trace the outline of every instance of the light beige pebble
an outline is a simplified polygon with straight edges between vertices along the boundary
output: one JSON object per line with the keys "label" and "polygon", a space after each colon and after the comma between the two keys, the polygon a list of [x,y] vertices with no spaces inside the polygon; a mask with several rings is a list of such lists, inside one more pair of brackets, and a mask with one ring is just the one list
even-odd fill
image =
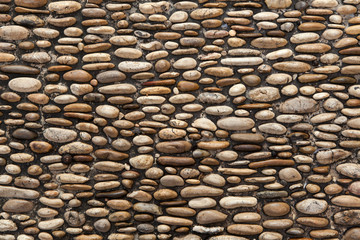
{"label": "light beige pebble", "polygon": [[280,98],[280,93],[278,89],[279,88],[271,87],[261,87],[250,90],[248,93],[248,96],[251,100],[261,102],[271,102],[276,100]]}
{"label": "light beige pebble", "polygon": [[0,231],[5,232],[11,231],[12,232],[16,231],[18,228],[16,224],[16,223],[11,220],[4,219],[0,219]]}
{"label": "light beige pebble", "polygon": [[226,182],[224,178],[221,175],[217,174],[210,174],[206,175],[203,179],[204,182],[210,185],[218,187],[222,187],[224,186]]}
{"label": "light beige pebble", "polygon": [[309,96],[310,95],[312,95],[316,93],[316,88],[312,86],[304,86],[300,88],[299,91],[301,94]]}
{"label": "light beige pebble", "polygon": [[232,86],[229,90],[229,95],[232,96],[238,96],[244,93],[245,93],[246,89],[246,86],[245,85],[240,83],[241,84],[236,84]]}
{"label": "light beige pebble", "polygon": [[60,227],[64,224],[64,220],[60,218],[56,218],[56,219],[47,220],[43,221],[40,221],[38,224],[39,229],[44,230],[54,230]]}
{"label": "light beige pebble", "polygon": [[210,119],[204,118],[199,118],[197,119],[191,124],[193,127],[207,130],[214,131],[218,128],[217,127]]}
{"label": "light beige pebble", "polygon": [[322,213],[327,209],[328,205],[328,204],[325,200],[321,200],[313,198],[309,198],[301,201],[296,204],[296,209],[302,213],[307,214],[314,215]]}
{"label": "light beige pebble", "polygon": [[47,140],[60,143],[64,143],[72,141],[76,139],[77,135],[77,133],[73,130],[61,128],[49,127],[51,128],[46,128],[43,133],[44,136]]}
{"label": "light beige pebble", "polygon": [[291,84],[292,85],[288,85],[284,87],[281,89],[281,93],[287,96],[293,96],[297,94],[299,90],[298,89],[296,86]]}
{"label": "light beige pebble", "polygon": [[281,124],[277,123],[264,123],[266,124],[262,124],[258,127],[260,131],[265,133],[277,135],[281,135],[285,133],[287,130],[287,128]]}
{"label": "light beige pebble", "polygon": [[330,53],[326,53],[328,54],[325,54],[320,57],[320,61],[323,63],[330,64],[332,64],[339,60],[339,56],[336,54]]}
{"label": "light beige pebble", "polygon": [[266,21],[260,21],[262,22],[258,22],[256,25],[259,30],[263,29],[268,30],[274,29],[277,28],[277,24],[272,22]]}
{"label": "light beige pebble", "polygon": [[8,84],[10,89],[11,89],[14,91],[25,93],[31,92],[35,92],[39,90],[42,86],[41,82],[38,80],[34,78],[28,77],[19,77],[11,80],[10,81]]}
{"label": "light beige pebble", "polygon": [[339,29],[328,29],[323,32],[322,37],[327,40],[334,40],[338,39],[343,35],[343,31]]}
{"label": "light beige pebble", "polygon": [[8,26],[4,26],[0,27],[0,35],[1,39],[9,41],[12,41],[23,40],[29,37],[30,33],[30,31],[26,28],[21,26],[15,25],[6,25]]}
{"label": "light beige pebble", "polygon": [[101,105],[97,107],[96,108],[95,110],[98,115],[99,115],[106,118],[114,118],[118,117],[120,112],[118,108],[114,106],[110,105]]}
{"label": "light beige pebble", "polygon": [[153,2],[139,4],[139,10],[144,14],[150,14],[161,13],[168,10],[170,6],[170,3],[165,1],[159,1],[161,2],[157,2],[151,3]]}
{"label": "light beige pebble", "polygon": [[129,162],[131,166],[132,166],[136,169],[146,169],[150,168],[153,164],[154,160],[153,156],[149,155],[139,155],[132,158],[130,158]]}
{"label": "light beige pebble", "polygon": [[297,44],[311,42],[318,40],[320,37],[317,33],[307,32],[305,33],[299,33],[294,35],[290,38],[290,42]]}
{"label": "light beige pebble", "polygon": [[185,22],[188,18],[188,13],[184,11],[178,11],[174,12],[170,17],[169,20],[173,23],[178,23]]}
{"label": "light beige pebble", "polygon": [[360,205],[360,198],[350,195],[340,195],[332,198],[331,201],[332,203],[338,206],[347,207],[359,207]]}
{"label": "light beige pebble", "polygon": [[182,58],[176,61],[173,65],[174,68],[183,70],[186,69],[192,69],[196,67],[197,63],[195,59],[188,57],[184,57],[186,58]]}
{"label": "light beige pebble", "polygon": [[219,202],[220,205],[224,208],[228,209],[232,209],[240,207],[252,207],[256,205],[257,203],[257,199],[253,197],[223,197]]}
{"label": "light beige pebble", "polygon": [[284,168],[279,171],[279,175],[280,179],[285,180],[287,182],[293,182],[300,181],[302,178],[301,174],[294,168]]}
{"label": "light beige pebble", "polygon": [[255,123],[252,119],[248,118],[232,117],[226,117],[228,118],[223,118],[217,121],[217,126],[226,130],[247,130],[252,128],[255,124]]}
{"label": "light beige pebble", "polygon": [[261,12],[259,13],[258,13],[254,15],[253,14],[253,19],[259,21],[268,20],[266,21],[274,20],[278,18],[279,18],[279,14],[272,12]]}
{"label": "light beige pebble", "polygon": [[258,65],[262,63],[263,63],[263,59],[259,57],[249,57],[245,58],[225,58],[221,60],[221,62],[223,65],[238,66],[249,66]]}
{"label": "light beige pebble", "polygon": [[219,106],[210,106],[205,109],[205,112],[210,115],[221,116],[225,116],[231,114],[233,111],[234,110],[230,107],[225,105],[221,106],[221,105]]}
{"label": "light beige pebble", "polygon": [[275,113],[269,110],[262,110],[260,111],[255,114],[255,118],[261,120],[269,120],[274,118],[275,117]]}
{"label": "light beige pebble", "polygon": [[283,235],[279,233],[275,232],[264,232],[259,235],[259,240],[281,240],[283,239]]}
{"label": "light beige pebble", "polygon": [[224,161],[233,161],[237,159],[238,158],[238,154],[234,151],[230,150],[224,150],[226,151],[222,151],[216,154],[216,156],[219,160]]}
{"label": "light beige pebble", "polygon": [[286,59],[284,58],[288,58],[293,55],[293,51],[290,49],[283,49],[275,51],[274,51],[267,54],[266,57],[267,59],[271,60],[275,60],[281,58]]}
{"label": "light beige pebble", "polygon": [[311,4],[311,6],[315,7],[324,8],[332,8],[338,6],[338,2],[335,0],[314,0]]}

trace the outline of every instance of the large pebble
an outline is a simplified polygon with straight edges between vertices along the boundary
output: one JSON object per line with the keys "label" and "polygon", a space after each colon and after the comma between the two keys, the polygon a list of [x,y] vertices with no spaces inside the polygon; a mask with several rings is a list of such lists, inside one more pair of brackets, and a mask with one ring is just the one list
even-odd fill
{"label": "large pebble", "polygon": [[228,118],[223,118],[217,121],[217,126],[226,130],[238,130],[236,131],[243,130],[247,130],[252,128],[253,126],[254,128],[255,123],[252,119],[248,118],[232,117],[226,117]]}
{"label": "large pebble", "polygon": [[13,25],[7,25],[9,26],[4,26],[0,27],[0,38],[4,40],[12,41],[23,40],[29,37],[30,31],[26,28],[21,26]]}
{"label": "large pebble", "polygon": [[296,209],[302,213],[312,215],[314,215],[322,213],[328,208],[328,203],[324,200],[317,199],[313,198],[309,198],[301,201],[296,204]]}
{"label": "large pebble", "polygon": [[10,80],[10,82],[8,84],[10,89],[11,89],[14,91],[25,93],[34,92],[38,91],[42,86],[41,82],[38,80],[34,78],[26,77],[20,77]]}

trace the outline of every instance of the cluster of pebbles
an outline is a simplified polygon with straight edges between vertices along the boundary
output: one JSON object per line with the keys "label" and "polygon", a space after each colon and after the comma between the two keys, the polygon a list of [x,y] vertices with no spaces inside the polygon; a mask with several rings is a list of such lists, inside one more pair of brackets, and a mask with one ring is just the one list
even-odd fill
{"label": "cluster of pebbles", "polygon": [[0,159],[0,240],[66,239],[85,240],[168,240],[237,240],[326,239],[360,240],[360,166],[358,162],[360,143],[360,86],[357,81],[360,71],[360,29],[359,0],[314,0],[306,1],[276,0],[254,1],[182,1],[90,0],[84,1],[0,0],[0,103],[1,116]]}

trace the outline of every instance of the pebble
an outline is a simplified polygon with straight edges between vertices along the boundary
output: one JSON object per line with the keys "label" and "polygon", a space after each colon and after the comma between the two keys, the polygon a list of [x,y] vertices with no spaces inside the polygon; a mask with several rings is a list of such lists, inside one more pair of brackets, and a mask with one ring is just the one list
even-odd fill
{"label": "pebble", "polygon": [[312,198],[308,198],[310,199],[303,200],[296,204],[296,209],[302,213],[307,214],[313,215],[322,213],[327,209],[328,205],[328,203],[324,200],[320,200]]}
{"label": "pebble", "polygon": [[256,235],[260,234],[263,230],[263,228],[261,225],[251,224],[232,224],[227,227],[227,231],[232,234],[241,235]]}
{"label": "pebble", "polygon": [[1,219],[0,222],[0,230],[5,233],[6,232],[13,231],[11,232],[18,230],[18,228],[16,224],[11,220]]}
{"label": "pebble", "polygon": [[26,28],[21,26],[15,25],[7,25],[9,26],[4,26],[0,27],[0,36],[3,40],[14,41],[22,40],[27,39],[30,33],[30,31]]}
{"label": "pebble", "polygon": [[16,199],[11,199],[7,201],[6,201],[2,207],[3,211],[14,213],[24,213],[29,212],[34,208],[34,204],[31,202],[26,200]]}
{"label": "pebble", "polygon": [[53,142],[62,143],[70,142],[76,139],[77,135],[77,134],[75,131],[67,129],[53,127],[52,129],[51,127],[46,129],[45,130],[43,133],[44,137],[48,140]]}
{"label": "pebble", "polygon": [[257,199],[253,197],[225,197],[220,200],[219,203],[223,208],[228,209],[232,209],[240,207],[252,207],[256,205],[257,203]]}
{"label": "pebble", "polygon": [[336,167],[336,171],[343,175],[344,175],[351,178],[359,178],[360,176],[360,165],[353,163],[343,163],[345,164],[341,164]]}
{"label": "pebble", "polygon": [[56,218],[51,220],[40,221],[38,224],[39,229],[44,230],[52,230],[56,229],[60,227],[64,224],[64,220],[60,218]]}
{"label": "pebble", "polygon": [[287,203],[281,202],[271,202],[273,203],[269,203],[263,206],[263,210],[266,215],[274,217],[284,216],[290,212],[290,207]]}
{"label": "pebble", "polygon": [[41,82],[38,80],[34,78],[26,77],[17,77],[19,78],[15,78],[9,81],[8,85],[11,90],[24,93],[34,92],[38,91],[42,86]]}
{"label": "pebble", "polygon": [[247,130],[252,128],[255,124],[255,123],[252,119],[248,118],[232,117],[226,117],[228,118],[223,118],[219,120],[218,119],[217,126],[226,130]]}
{"label": "pebble", "polygon": [[197,209],[210,208],[214,207],[217,204],[215,200],[211,198],[207,197],[202,197],[200,198],[194,198],[189,201],[189,207]]}
{"label": "pebble", "polygon": [[216,210],[203,210],[199,212],[196,217],[196,220],[198,224],[204,224],[204,225],[216,223],[222,222],[226,220],[227,216],[227,214],[225,214]]}
{"label": "pebble", "polygon": [[254,101],[263,102],[271,102],[276,100],[280,98],[280,94],[278,89],[273,87],[259,87],[261,88],[257,88],[248,92],[249,98]]}
{"label": "pebble", "polygon": [[58,14],[69,14],[77,11],[81,9],[81,4],[75,1],[64,1],[60,2],[51,2],[48,6],[49,11],[54,12],[55,12]]}

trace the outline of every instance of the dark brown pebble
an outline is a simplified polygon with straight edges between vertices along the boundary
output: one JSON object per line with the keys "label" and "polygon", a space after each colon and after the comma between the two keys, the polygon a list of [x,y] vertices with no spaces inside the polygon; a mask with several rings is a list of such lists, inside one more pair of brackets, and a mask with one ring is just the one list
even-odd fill
{"label": "dark brown pebble", "polygon": [[158,162],[163,165],[168,166],[187,166],[195,164],[195,160],[193,158],[185,157],[166,156],[162,156],[157,159],[157,163]]}
{"label": "dark brown pebble", "polygon": [[233,146],[233,149],[237,151],[244,152],[248,152],[259,151],[263,148],[261,146],[253,144],[240,144],[242,145],[237,145]]}
{"label": "dark brown pebble", "polygon": [[95,194],[95,197],[98,198],[120,198],[125,196],[128,192],[125,190],[114,190],[116,191],[103,192],[99,192]]}
{"label": "dark brown pebble", "polygon": [[271,160],[266,160],[257,162],[253,162],[249,164],[249,167],[252,168],[257,168],[268,167],[285,166],[292,166],[296,163],[292,160],[274,159],[269,159]]}

